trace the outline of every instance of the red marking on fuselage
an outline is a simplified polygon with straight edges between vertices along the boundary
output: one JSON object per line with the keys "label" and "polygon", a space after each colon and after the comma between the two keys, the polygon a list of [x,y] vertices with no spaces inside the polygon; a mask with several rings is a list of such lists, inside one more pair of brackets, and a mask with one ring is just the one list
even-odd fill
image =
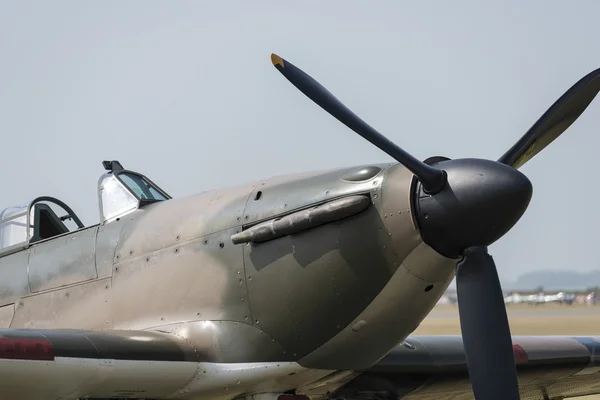
{"label": "red marking on fuselage", "polygon": [[54,350],[51,343],[47,340],[43,339],[31,339],[9,338],[0,338],[0,359],[16,359],[27,360],[54,361]]}
{"label": "red marking on fuselage", "polygon": [[513,351],[516,364],[527,364],[528,362],[528,356],[524,349],[519,345],[517,345],[513,344]]}

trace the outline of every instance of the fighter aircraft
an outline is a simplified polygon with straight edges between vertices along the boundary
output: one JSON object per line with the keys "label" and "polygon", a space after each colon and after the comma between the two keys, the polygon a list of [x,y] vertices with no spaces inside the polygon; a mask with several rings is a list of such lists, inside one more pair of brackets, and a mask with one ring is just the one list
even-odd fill
{"label": "fighter aircraft", "polygon": [[[600,90],[599,69],[574,84],[499,160],[432,158],[420,161],[365,123],[311,77],[286,60],[272,54],[274,67],[299,90],[344,124],[398,161],[275,177],[235,187],[208,191],[184,198],[173,198],[143,174],[124,169],[118,161],[104,161],[105,172],[98,181],[99,223],[87,227],[67,205],[54,197],[42,197],[3,211],[0,222],[0,399],[252,399],[259,400],[344,399],[554,399],[600,392],[599,337],[511,337],[496,265],[486,249],[510,230],[528,208],[533,184],[518,169],[554,140],[578,118]],[[461,336],[411,336],[456,276]]]}

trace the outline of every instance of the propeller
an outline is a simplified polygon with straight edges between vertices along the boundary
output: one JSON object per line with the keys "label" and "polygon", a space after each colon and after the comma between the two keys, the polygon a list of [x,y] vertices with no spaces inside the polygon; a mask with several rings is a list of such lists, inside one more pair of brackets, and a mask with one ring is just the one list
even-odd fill
{"label": "propeller", "polygon": [[341,122],[409,169],[422,183],[427,193],[436,193],[442,189],[446,182],[446,176],[444,171],[433,167],[419,160],[392,142],[373,128],[351,111],[332,94],[314,79],[292,64],[272,53],[271,60],[275,67],[295,86],[308,97]]}
{"label": "propeller", "polygon": [[304,94],[341,122],[389,155],[412,172],[417,180],[412,196],[415,216],[423,241],[443,256],[458,259],[456,276],[460,323],[469,374],[476,399],[502,398],[509,400],[519,399],[518,382],[510,330],[503,296],[496,266],[487,248],[512,228],[525,212],[530,201],[533,189],[530,180],[517,169],[528,161],[564,132],[584,111],[600,90],[600,69],[593,71],[575,84],[549,108],[515,145],[496,161],[473,158],[451,160],[444,157],[434,157],[422,162],[392,142],[361,119],[318,82],[288,61],[272,53],[271,60],[276,69]]}
{"label": "propeller", "polygon": [[469,247],[464,252],[464,258],[458,263],[456,276],[459,313],[460,322],[468,368],[474,394],[477,399],[519,399],[516,368],[508,319],[501,287],[493,258],[489,255],[485,246]]}
{"label": "propeller", "polygon": [[507,152],[499,158],[498,162],[509,165],[515,168],[519,168],[547,146],[565,131],[585,110],[600,90],[600,69],[596,69],[582,78],[563,94]]}

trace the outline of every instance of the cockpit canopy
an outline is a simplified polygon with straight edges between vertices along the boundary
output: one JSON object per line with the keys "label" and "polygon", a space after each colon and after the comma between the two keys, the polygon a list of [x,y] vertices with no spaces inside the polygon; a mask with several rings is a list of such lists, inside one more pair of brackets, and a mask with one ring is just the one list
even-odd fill
{"label": "cockpit canopy", "polygon": [[[36,242],[46,240],[85,228],[85,226],[69,206],[56,198],[44,196],[39,197],[28,203],[13,207],[6,208],[0,212],[0,256],[24,249]],[[169,195],[143,175],[132,171],[125,170],[118,161],[104,161],[103,165],[108,172],[101,176],[98,185],[98,193],[100,217],[100,223],[108,223],[120,217],[128,214],[148,204],[171,199]]]}
{"label": "cockpit canopy", "polygon": [[20,250],[27,247],[32,243],[47,239],[84,228],[83,224],[74,212],[64,203],[56,198],[44,196],[35,199],[30,203],[8,208],[0,212],[0,255]]}
{"label": "cockpit canopy", "polygon": [[134,211],[148,204],[160,201],[171,199],[171,197],[159,187],[143,175],[129,170],[125,170],[118,161],[104,161],[103,166],[109,171],[101,176],[98,185],[98,192],[101,223],[108,222]]}

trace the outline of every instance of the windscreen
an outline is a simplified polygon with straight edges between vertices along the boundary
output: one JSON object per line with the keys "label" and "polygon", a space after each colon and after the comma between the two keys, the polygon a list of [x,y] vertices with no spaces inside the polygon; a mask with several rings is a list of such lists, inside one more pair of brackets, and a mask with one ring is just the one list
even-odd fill
{"label": "windscreen", "polygon": [[155,200],[167,200],[167,198],[156,189],[148,180],[141,176],[136,174],[128,173],[124,172],[118,174],[118,178],[140,199]]}

